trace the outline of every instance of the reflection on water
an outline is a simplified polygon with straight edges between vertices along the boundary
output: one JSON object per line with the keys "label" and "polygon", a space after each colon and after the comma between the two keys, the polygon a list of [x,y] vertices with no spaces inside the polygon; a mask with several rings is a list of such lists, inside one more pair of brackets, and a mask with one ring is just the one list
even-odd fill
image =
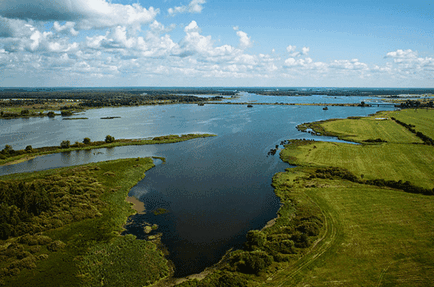
{"label": "reflection on water", "polygon": [[[0,174],[24,172],[123,158],[157,156],[166,158],[166,163],[158,165],[146,173],[146,177],[131,190],[129,195],[141,200],[147,210],[146,214],[138,214],[129,219],[136,223],[129,225],[127,231],[143,239],[147,236],[143,230],[144,222],[158,225],[156,232],[163,232],[162,241],[170,252],[169,258],[175,263],[177,277],[202,271],[206,267],[216,263],[228,249],[241,247],[248,229],[261,229],[267,221],[275,217],[280,204],[271,187],[272,176],[288,167],[276,156],[267,157],[267,152],[283,140],[296,138],[319,139],[313,135],[297,131],[295,126],[300,123],[331,118],[342,118],[350,116],[364,116],[375,112],[380,108],[372,107],[331,107],[327,112],[316,106],[257,106],[249,109],[243,106],[231,105],[174,105],[161,107],[110,108],[86,111],[87,121],[68,121],[29,119],[26,124],[19,120],[8,122],[7,133],[0,136],[0,144],[10,144],[17,149],[30,143],[34,146],[59,144],[63,140],[77,141],[92,134],[92,140],[104,139],[108,133],[116,138],[141,138],[159,135],[200,132],[217,134],[217,137],[199,139],[173,144],[121,147],[55,154],[38,157],[30,161],[15,165],[0,167]],[[98,118],[115,114],[122,118],[103,122]],[[38,133],[26,133],[28,124],[38,128]],[[150,212],[163,207],[168,213],[157,215]]]}

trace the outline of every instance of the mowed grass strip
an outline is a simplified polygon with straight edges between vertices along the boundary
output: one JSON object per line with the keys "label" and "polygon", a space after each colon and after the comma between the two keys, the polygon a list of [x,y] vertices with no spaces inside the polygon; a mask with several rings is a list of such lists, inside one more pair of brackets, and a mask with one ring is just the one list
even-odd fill
{"label": "mowed grass strip", "polygon": [[307,194],[324,210],[330,213],[337,223],[337,236],[331,247],[305,271],[298,286],[321,286],[325,285],[340,286],[431,286],[434,278],[434,242],[432,238],[434,230],[434,197],[405,193],[397,190],[357,184],[345,181],[315,180],[315,185],[320,187],[304,189]]}
{"label": "mowed grass strip", "polygon": [[434,139],[434,127],[433,129],[434,121],[434,109],[405,109],[397,113],[393,113],[393,117],[407,124],[411,124],[415,125],[415,130],[424,134],[429,137]]}
{"label": "mowed grass strip", "polygon": [[[281,266],[283,270],[269,277],[268,281],[263,283],[263,286],[432,286],[434,270],[434,259],[431,255],[434,251],[434,243],[432,239],[434,219],[434,197],[406,193],[393,189],[362,185],[343,180],[305,179],[300,180],[292,186],[291,193],[298,196],[308,196],[319,206],[326,216],[325,237],[294,265]],[[289,171],[288,176],[293,172]]]}
{"label": "mowed grass strip", "polygon": [[362,176],[366,179],[377,179],[409,181],[414,185],[426,188],[434,188],[434,147],[425,145],[403,144],[387,144],[365,145],[358,145],[342,143],[320,142],[314,142],[302,146],[288,145],[286,149],[281,152],[281,157],[284,161],[288,161],[292,164],[306,166],[326,166],[341,167],[347,169],[358,176]]}
{"label": "mowed grass strip", "polygon": [[[434,150],[432,146],[412,143],[413,139],[401,140],[392,138],[406,132],[389,120],[377,120],[369,118],[330,121],[320,123],[326,132],[336,133],[361,141],[367,138],[380,138],[388,142],[377,144],[354,144],[306,141],[294,141],[281,152],[281,157],[284,161],[299,166],[294,169],[288,169],[284,175],[291,194],[307,196],[319,206],[325,216],[324,238],[305,256],[292,266],[287,266],[272,276],[262,285],[269,286],[433,286],[434,274],[434,196],[407,193],[400,190],[357,183],[338,178],[330,179],[321,179],[309,176],[319,167],[339,167],[347,169],[361,178],[410,181],[414,185],[433,189],[434,181]],[[434,123],[427,118],[421,120],[416,117],[412,123],[409,116],[406,122],[420,126],[433,127]],[[394,117],[402,112],[383,112],[373,117]]]}
{"label": "mowed grass strip", "polygon": [[389,118],[390,117],[388,113],[379,113],[369,117],[356,119],[352,118],[330,121],[321,122],[320,125],[327,131],[337,134],[342,139],[350,141],[359,142],[378,139],[391,143],[422,143],[422,141],[415,135]]}

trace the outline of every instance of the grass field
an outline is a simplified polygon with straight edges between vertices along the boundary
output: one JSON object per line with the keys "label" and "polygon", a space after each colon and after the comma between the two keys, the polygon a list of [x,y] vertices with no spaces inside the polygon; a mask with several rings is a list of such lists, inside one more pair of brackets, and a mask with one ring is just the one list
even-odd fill
{"label": "grass field", "polygon": [[430,137],[430,138],[434,138],[434,131],[433,127],[434,119],[434,113],[432,109],[426,110],[428,109],[407,109],[399,112],[400,113],[393,114],[395,118],[405,123],[415,125],[415,129]]}
{"label": "grass field", "polygon": [[382,112],[373,116],[359,119],[347,119],[332,121],[327,121],[320,124],[325,130],[335,134],[340,138],[348,141],[361,142],[372,139],[380,139],[389,143],[422,143],[422,141],[412,133],[392,120],[390,114],[387,112]]}
{"label": "grass field", "polygon": [[[411,194],[396,190],[380,188],[353,183],[348,181],[316,179],[314,180],[302,180],[292,186],[291,193],[308,195],[320,208],[326,216],[325,234],[311,252],[294,264],[272,276],[265,286],[432,286],[434,270],[434,242],[433,238],[434,214],[434,197]],[[316,186],[310,188],[305,186]]]}
{"label": "grass field", "polygon": [[412,184],[432,189],[434,185],[434,146],[414,144],[418,138],[411,138],[413,134],[393,121],[378,119],[392,116],[406,123],[413,124],[426,134],[434,129],[434,110],[406,111],[380,113],[372,117],[357,119],[348,119],[317,123],[311,126],[319,125],[327,132],[338,134],[343,138],[361,142],[370,138],[380,138],[388,142],[357,145],[353,144],[322,142],[307,142],[288,145],[281,154],[283,160],[299,166],[280,175],[280,185],[289,184],[292,196],[306,196],[316,203],[323,212],[325,221],[321,236],[307,254],[296,262],[288,265],[271,276],[261,285],[268,286],[434,286],[434,196],[407,193],[401,190],[357,183],[338,178],[326,179],[312,177],[318,167],[340,167],[351,171],[361,179],[379,179],[411,181]]}

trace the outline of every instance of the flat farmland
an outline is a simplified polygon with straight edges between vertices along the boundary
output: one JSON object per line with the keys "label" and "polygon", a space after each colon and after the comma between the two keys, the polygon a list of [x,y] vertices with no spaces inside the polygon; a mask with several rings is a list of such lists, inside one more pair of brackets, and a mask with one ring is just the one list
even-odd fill
{"label": "flat farmland", "polygon": [[[342,138],[352,139],[361,142],[370,138],[380,138],[387,142],[356,144],[309,141],[294,141],[281,152],[281,157],[284,161],[298,166],[278,175],[280,186],[287,186],[294,197],[308,198],[320,208],[325,218],[322,234],[308,252],[296,262],[286,265],[270,276],[263,286],[434,286],[434,196],[410,193],[403,190],[368,184],[369,180],[380,179],[398,181],[410,181],[413,185],[429,189],[434,188],[434,146],[416,143],[417,138],[405,128],[389,118],[392,117],[416,126],[416,130],[428,133],[434,127],[433,110],[415,112],[412,110],[404,111],[381,113],[371,117],[356,119],[333,120],[329,122],[311,123],[311,127],[318,126],[326,132],[338,134]],[[339,176],[324,176],[325,172],[318,176],[318,171],[336,168],[345,169],[357,176],[351,181]]]}
{"label": "flat farmland", "polygon": [[[402,126],[393,121],[389,112],[382,112],[370,117],[357,119],[351,118],[340,120],[322,122],[320,124],[326,131],[334,133],[342,139],[349,140],[347,141],[361,142],[372,139],[379,139],[391,143],[422,143],[422,141],[415,135]],[[434,115],[431,111],[430,114]]]}
{"label": "flat farmland", "polygon": [[359,145],[343,143],[320,142],[316,142],[309,145],[299,146],[293,146],[289,145],[281,154],[282,159],[296,165],[323,166],[328,166],[339,167],[347,169],[356,175],[368,179],[400,180],[405,181],[409,181],[413,184],[426,188],[434,188],[434,147],[420,144],[379,144]]}

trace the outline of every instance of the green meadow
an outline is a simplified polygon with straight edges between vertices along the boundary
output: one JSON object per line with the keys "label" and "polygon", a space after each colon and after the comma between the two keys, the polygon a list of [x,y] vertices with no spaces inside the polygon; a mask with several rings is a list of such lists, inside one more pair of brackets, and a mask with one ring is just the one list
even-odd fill
{"label": "green meadow", "polygon": [[[383,181],[373,181],[383,179],[387,181],[408,181],[413,185],[428,189],[434,189],[434,146],[423,144],[408,130],[389,118],[393,117],[413,125],[416,130],[427,134],[434,129],[434,110],[404,110],[395,112],[384,112],[365,118],[353,118],[310,124],[315,130],[337,135],[341,138],[358,142],[362,144],[303,141],[292,141],[281,153],[281,159],[298,166],[278,175],[280,186],[287,185],[294,196],[298,194],[309,197],[321,210],[325,219],[322,232],[324,236],[319,238],[308,254],[269,278],[263,285],[270,286],[431,286],[434,279],[434,196],[410,193],[397,188],[373,184]],[[368,139],[379,138],[384,141],[376,143],[362,143]],[[326,173],[333,169],[341,172]]]}

